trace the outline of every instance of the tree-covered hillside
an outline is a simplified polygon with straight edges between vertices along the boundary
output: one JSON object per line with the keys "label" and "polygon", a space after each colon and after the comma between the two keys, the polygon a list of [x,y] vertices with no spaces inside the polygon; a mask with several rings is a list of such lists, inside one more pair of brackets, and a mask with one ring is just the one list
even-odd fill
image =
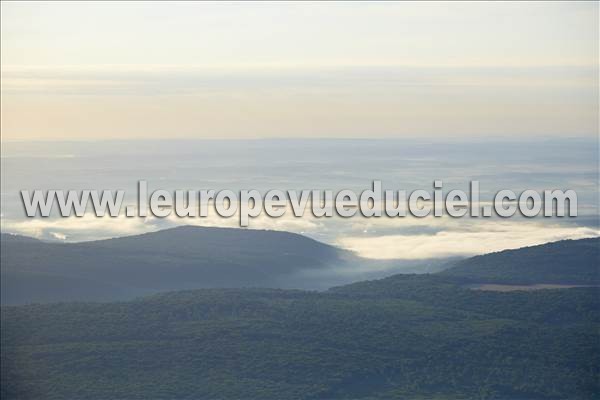
{"label": "tree-covered hillside", "polygon": [[218,228],[181,227],[141,235],[81,243],[50,243],[12,235],[2,235],[1,271],[2,275],[2,299],[4,304],[77,300],[86,301],[125,299],[161,291],[215,287],[277,286],[281,278],[308,269],[325,270],[334,265],[343,263],[352,254],[299,235],[283,232]]}
{"label": "tree-covered hillside", "polygon": [[[272,289],[201,289],[158,294],[126,302],[38,304],[2,307],[1,324],[1,398],[6,399],[363,399],[417,398],[584,399],[600,398],[600,291],[596,277],[599,239],[561,242],[481,256],[457,263],[446,273],[399,275],[337,287],[324,292]],[[143,249],[158,259],[149,266],[150,274],[163,260],[163,271],[168,269],[182,281],[193,264],[170,264],[188,244],[175,242],[173,248],[158,242]],[[510,283],[578,283],[592,286],[566,289],[505,292],[471,290],[470,284],[479,282]],[[130,280],[136,270],[143,282],[143,264],[137,264],[132,253],[120,253],[139,244],[132,238],[130,243],[115,241],[97,242],[94,249],[107,256],[89,260],[93,271],[109,254],[129,254],[136,269],[127,271]],[[197,250],[199,259],[219,253],[219,259],[235,260],[242,269],[245,251],[272,256],[272,247],[245,243],[238,250],[224,251],[220,246],[208,252]],[[296,249],[300,256],[328,257],[329,250],[309,241],[301,248],[293,239],[291,247],[282,246],[276,249],[282,257]],[[84,254],[92,254],[86,245],[73,245]],[[41,252],[27,257],[31,263],[42,258]],[[276,267],[276,260],[265,265],[265,271]],[[250,265],[260,267],[252,256]]]}
{"label": "tree-covered hillside", "polygon": [[210,289],[162,294],[124,303],[34,305],[2,308],[2,399],[89,399],[181,399],[213,398],[226,399],[439,398],[570,399],[600,398],[600,299],[597,287],[505,293],[474,291],[427,276],[397,276],[396,291],[385,290],[389,280],[370,282],[371,294],[348,287],[323,293],[260,289]]}
{"label": "tree-covered hillside", "polygon": [[457,261],[445,260],[372,260],[361,258],[350,252],[293,233],[242,229],[208,228],[185,226],[141,235],[81,243],[51,243],[20,236],[1,234],[0,246],[1,300],[3,305],[73,301],[102,301],[125,300],[160,292],[204,288],[219,288],[268,287],[321,290],[337,285],[383,277],[395,273],[430,273],[450,268],[441,275],[465,283],[496,283],[517,284],[548,283],[600,285],[600,238],[557,242],[533,247],[499,252]]}
{"label": "tree-covered hillside", "polygon": [[292,233],[276,231],[185,226],[141,235],[80,243],[52,243],[21,236],[2,234],[0,242],[1,300],[4,305],[69,301],[107,301],[132,299],[139,296],[168,291],[205,288],[275,287],[284,288],[322,289],[341,284],[388,275],[392,272],[434,271],[443,268],[445,260],[432,260],[420,262],[399,260],[385,261],[363,259],[350,252]]}
{"label": "tree-covered hillside", "polygon": [[443,271],[442,275],[454,277],[473,282],[482,283],[530,284],[535,283],[551,283],[600,285],[600,238],[591,238],[578,240],[566,240],[513,250],[508,250],[470,258],[457,262],[454,267]]}

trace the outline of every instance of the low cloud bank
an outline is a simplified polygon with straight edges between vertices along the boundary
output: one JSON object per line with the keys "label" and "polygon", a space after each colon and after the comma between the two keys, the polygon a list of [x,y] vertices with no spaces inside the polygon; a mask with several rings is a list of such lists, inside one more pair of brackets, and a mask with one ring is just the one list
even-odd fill
{"label": "low cloud bank", "polygon": [[[468,256],[568,239],[578,239],[600,236],[600,229],[596,226],[579,226],[574,224],[540,220],[514,220],[508,221],[472,219],[434,218],[404,218],[400,219],[386,218],[363,218],[351,220],[334,218],[326,221],[313,217],[298,218],[286,215],[278,219],[262,216],[253,220],[253,228],[294,232],[356,252],[358,256],[379,260],[418,260]],[[172,217],[164,218],[129,218],[122,216],[111,218],[100,218],[87,214],[79,218],[38,219],[18,220],[2,219],[2,230],[46,240],[84,241],[139,234],[184,225],[239,228],[237,219],[210,217],[201,219]]]}
{"label": "low cloud bank", "polygon": [[432,234],[390,235],[371,237],[350,237],[338,239],[337,245],[351,250],[363,257],[377,259],[409,259],[440,258],[458,256],[470,256],[508,249],[512,249],[567,239],[579,239],[600,236],[600,230],[587,227],[533,224],[525,223],[481,223],[477,231],[443,231]]}

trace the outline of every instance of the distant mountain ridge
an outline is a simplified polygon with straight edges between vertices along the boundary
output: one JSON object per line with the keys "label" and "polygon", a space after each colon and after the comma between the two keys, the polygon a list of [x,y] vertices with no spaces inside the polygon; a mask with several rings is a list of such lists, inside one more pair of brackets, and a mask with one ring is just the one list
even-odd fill
{"label": "distant mountain ridge", "polygon": [[322,290],[332,286],[360,280],[387,276],[386,270],[410,272],[436,270],[443,268],[446,260],[416,261],[363,259],[348,251],[293,233],[278,231],[188,226],[183,226],[145,234],[79,243],[47,242],[27,237],[9,234],[1,234],[1,285],[2,305],[40,302],[124,300],[159,292],[203,288],[272,287]]}
{"label": "distant mountain ridge", "polygon": [[576,240],[566,240],[534,246],[491,253],[453,262],[445,269],[434,274],[418,275],[397,274],[383,279],[363,281],[329,289],[333,293],[350,293],[354,296],[372,297],[403,297],[410,292],[419,299],[430,297],[441,298],[444,291],[449,288],[454,288],[458,285],[464,287],[476,284],[492,283],[502,285],[559,284],[580,286],[600,286],[600,237]]}
{"label": "distant mountain ridge", "polygon": [[439,273],[443,276],[457,278],[478,283],[531,284],[547,283],[596,285],[600,285],[600,237],[586,239],[574,240],[566,240],[512,250],[506,250],[474,257],[458,261],[451,267]]}
{"label": "distant mountain ridge", "polygon": [[[599,238],[556,242],[543,245],[488,254],[450,263],[445,260],[404,264],[399,261],[385,261],[362,259],[351,252],[322,243],[298,234],[276,231],[184,226],[140,235],[79,243],[45,242],[26,237],[7,234],[1,234],[1,299],[3,305],[68,301],[101,301],[124,300],[159,292],[206,288],[270,287],[280,288],[321,289],[386,276],[396,273],[433,272],[448,269],[429,278],[448,282],[522,284],[557,283],[599,285]],[[370,270],[375,271],[342,276],[339,271]]]}
{"label": "distant mountain ridge", "polygon": [[301,235],[285,232],[184,226],[140,235],[79,243],[61,243],[45,242],[21,236],[2,234],[1,245],[2,300],[4,304],[77,300],[109,300],[129,298],[159,291],[214,287],[285,286],[284,277],[308,270],[324,271],[335,265],[345,264],[357,259],[352,253],[324,244]]}
{"label": "distant mountain ridge", "polygon": [[[456,262],[446,272],[427,274],[403,274],[331,288],[324,292],[259,288],[177,290],[122,302],[38,304],[1,307],[2,360],[0,392],[1,398],[172,399],[197,398],[323,399],[460,398],[503,399],[597,399],[600,392],[600,288],[592,287],[503,293],[471,290],[466,283],[496,279],[538,282],[553,279],[563,282],[585,278],[592,285],[599,242],[598,238],[561,242],[490,254]],[[348,253],[331,253],[329,246],[290,234],[282,235],[280,246],[272,247],[279,234],[253,231],[217,231],[207,252],[185,239],[191,236],[197,239],[211,232],[182,229],[135,237],[71,245],[51,244],[15,237],[3,239],[3,264],[35,245],[41,246],[20,259],[52,269],[57,257],[63,255],[67,273],[75,266],[92,276],[102,270],[93,260],[129,262],[136,266],[128,273],[174,273],[172,284],[213,271],[201,263],[170,263],[183,253],[204,255],[216,261],[227,260],[229,268],[243,268],[235,263],[249,255],[251,260],[284,260],[288,272],[308,259],[285,256],[301,250],[303,255],[341,260]],[[143,256],[158,257],[157,264],[145,265]],[[71,265],[73,258],[89,262]],[[155,282],[146,275],[142,282]],[[327,267],[327,263],[317,263],[317,268]],[[50,255],[52,263],[42,263]],[[85,258],[97,253],[98,259]]]}

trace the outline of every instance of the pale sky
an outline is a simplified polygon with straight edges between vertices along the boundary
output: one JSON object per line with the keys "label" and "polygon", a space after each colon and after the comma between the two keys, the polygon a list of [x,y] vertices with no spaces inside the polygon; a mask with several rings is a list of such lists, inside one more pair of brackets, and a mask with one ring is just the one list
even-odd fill
{"label": "pale sky", "polygon": [[2,140],[145,138],[388,137],[585,136],[598,136],[598,2],[467,3],[401,2],[259,3],[63,2],[1,2]]}

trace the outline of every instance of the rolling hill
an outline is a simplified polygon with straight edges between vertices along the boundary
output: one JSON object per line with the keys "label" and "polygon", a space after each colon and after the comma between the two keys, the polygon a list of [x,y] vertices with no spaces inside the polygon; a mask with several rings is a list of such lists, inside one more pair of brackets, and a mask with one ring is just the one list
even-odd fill
{"label": "rolling hill", "polygon": [[555,284],[569,286],[584,286],[595,287],[600,286],[600,238],[570,240],[548,243],[541,245],[487,254],[449,263],[447,268],[434,274],[410,275],[397,274],[380,280],[363,281],[330,289],[338,293],[348,292],[368,297],[390,297],[412,295],[421,298],[439,298],[441,291],[447,288],[462,288],[475,287],[479,284],[493,283],[499,286],[547,284]]}
{"label": "rolling hill", "polygon": [[591,238],[578,240],[566,240],[513,250],[509,250],[477,256],[456,262],[453,266],[440,273],[441,275],[477,283],[528,284],[567,284],[600,285],[600,238]]}
{"label": "rolling hill", "polygon": [[52,243],[19,236],[3,234],[1,244],[2,304],[78,300],[86,301],[124,299],[160,291],[212,287],[285,286],[285,277],[307,270],[324,270],[354,260],[352,254],[299,235],[283,232],[218,228],[181,227],[141,235],[81,243]]}
{"label": "rolling hill", "polygon": [[3,399],[107,399],[187,399],[206,398],[233,399],[397,399],[412,398],[443,399],[469,398],[490,399],[592,399],[600,393],[600,289],[582,288],[504,293],[471,290],[424,275],[396,275],[396,291],[389,291],[389,280],[371,281],[369,294],[356,285],[323,292],[268,289],[206,289],[158,294],[133,301],[113,303],[69,303],[2,307],[2,336],[1,395]]}
{"label": "rolling hill", "polygon": [[[274,289],[203,289],[161,293],[125,302],[37,304],[1,307],[1,398],[95,399],[118,398],[136,399],[239,398],[284,399],[368,399],[415,398],[440,399],[470,398],[491,399],[587,399],[600,398],[600,289],[596,287],[506,292],[471,290],[468,283],[485,281],[522,282],[582,282],[593,283],[599,241],[595,239],[561,242],[481,256],[459,262],[445,272],[430,274],[404,274],[332,288],[323,292]],[[160,242],[160,236],[150,235],[153,244],[142,237],[94,242],[94,251],[105,248],[107,263],[111,254],[122,256],[141,239],[148,253],[162,255],[165,262],[186,248],[186,230],[178,230],[183,236],[171,246]],[[328,248],[307,239],[297,244],[294,236],[286,236],[292,242],[278,248],[281,256],[305,246],[301,251],[322,251],[322,257],[334,256]],[[22,238],[12,238],[20,243],[24,252],[29,244],[54,247]],[[90,249],[85,244],[73,246],[81,257]],[[264,248],[245,243],[246,251],[264,252]],[[229,253],[232,261],[244,255],[232,249]],[[240,244],[248,231],[238,231]],[[273,240],[273,233],[262,232],[265,239]],[[544,249],[554,256],[549,260]],[[520,253],[527,261],[520,263]],[[214,249],[212,255],[223,254]]]}
{"label": "rolling hill", "polygon": [[600,285],[599,260],[600,238],[565,241],[483,255],[462,260],[388,261],[362,259],[350,252],[293,233],[242,229],[210,228],[185,226],[140,235],[80,243],[43,242],[32,238],[7,234],[1,234],[1,300],[4,305],[69,301],[101,301],[124,300],[160,292],[204,288],[270,287],[321,290],[334,286],[388,276],[396,273],[433,272],[444,270],[432,278],[467,284],[565,284]]}
{"label": "rolling hill", "polygon": [[406,272],[437,270],[443,267],[445,260],[423,262],[405,261],[378,261],[361,259],[350,252],[292,233],[275,231],[184,226],[140,235],[80,243],[45,242],[22,236],[1,234],[1,300],[3,305],[68,301],[106,301],[132,299],[139,296],[165,291],[206,288],[275,287],[282,288],[321,289],[358,280],[389,275],[389,271]]}

